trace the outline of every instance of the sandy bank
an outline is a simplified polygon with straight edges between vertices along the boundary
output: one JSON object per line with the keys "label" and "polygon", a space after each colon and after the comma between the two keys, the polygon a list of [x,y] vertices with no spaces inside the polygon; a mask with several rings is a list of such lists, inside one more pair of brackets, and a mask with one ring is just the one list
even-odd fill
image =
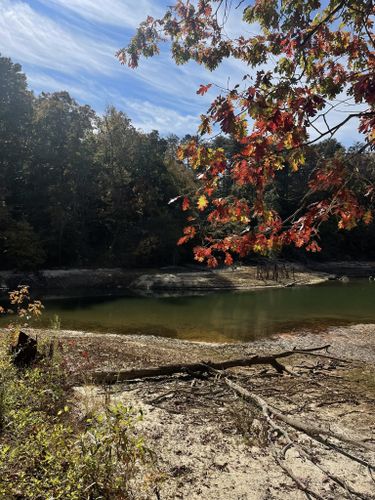
{"label": "sandy bank", "polygon": [[[314,460],[303,459],[295,448],[287,446],[282,437],[276,435],[269,441],[270,430],[262,413],[243,401],[219,379],[208,377],[194,378],[186,375],[131,382],[108,387],[90,385],[90,371],[152,366],[168,363],[221,360],[330,344],[329,356],[350,360],[350,364],[325,357],[294,356],[284,360],[290,374],[279,375],[269,365],[227,370],[227,375],[253,393],[259,395],[284,414],[326,426],[351,438],[375,444],[375,325],[361,324],[330,328],[316,332],[305,330],[295,334],[286,334],[243,344],[218,344],[196,343],[151,336],[131,336],[63,331],[57,333],[65,366],[72,376],[87,381],[75,388],[74,406],[83,415],[109,401],[120,401],[143,410],[144,420],[142,427],[147,443],[157,454],[159,466],[167,478],[160,488],[159,499],[248,500],[301,500],[307,497],[286,472],[275,461],[275,453],[283,455],[283,464],[323,500],[337,500],[354,498],[347,487],[354,490],[367,500],[374,498],[374,482],[368,468],[292,429],[288,429],[289,436],[303,445]],[[345,446],[346,451],[375,466],[375,453]],[[342,487],[321,471],[322,467],[334,477],[344,478],[346,486]],[[47,331],[33,332],[43,336]]]}

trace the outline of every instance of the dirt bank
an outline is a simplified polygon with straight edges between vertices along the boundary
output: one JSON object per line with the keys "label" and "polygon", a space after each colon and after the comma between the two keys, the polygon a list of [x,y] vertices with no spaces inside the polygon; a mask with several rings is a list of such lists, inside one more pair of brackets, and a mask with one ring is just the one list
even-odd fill
{"label": "dirt bank", "polygon": [[[343,446],[346,456],[336,450],[337,440],[332,440],[333,446],[320,443],[303,433],[289,427],[287,436],[298,448],[285,441],[286,437],[270,427],[265,415],[250,404],[245,402],[224,383],[224,379],[204,376],[197,378],[185,375],[130,382],[109,387],[89,385],[90,371],[152,366],[168,363],[186,363],[211,360],[215,361],[329,344],[328,358],[323,356],[293,356],[283,360],[289,373],[280,375],[270,365],[227,370],[227,376],[286,415],[311,423],[318,423],[353,440],[364,440],[370,446],[375,445],[375,325],[354,325],[349,327],[331,328],[319,332],[303,331],[296,335],[284,335],[245,344],[209,344],[185,342],[167,338],[92,334],[64,331],[58,333],[63,361],[71,376],[83,378],[87,381],[76,388],[74,402],[78,412],[85,414],[109,401],[123,401],[144,411],[143,431],[147,442],[156,452],[160,467],[166,478],[158,493],[160,499],[255,500],[319,498],[324,499],[375,498],[375,450],[361,449],[347,443]],[[301,445],[308,455],[302,456]]]}
{"label": "dirt bank", "polygon": [[241,266],[230,268],[211,270],[206,268],[170,267],[159,269],[127,269],[113,268],[53,270],[43,270],[35,272],[0,271],[0,291],[5,292],[16,288],[20,284],[28,284],[33,291],[74,296],[89,292],[94,293],[107,290],[112,293],[128,290],[141,293],[156,291],[180,291],[187,290],[192,291],[227,290],[247,290],[273,286],[278,287],[294,284],[314,284],[335,276],[366,277],[375,276],[375,262],[345,261],[335,262],[309,262],[306,266],[296,263],[280,263],[280,270],[278,281],[272,280],[272,269],[267,279],[267,272],[262,272],[263,276],[259,279],[256,266]]}

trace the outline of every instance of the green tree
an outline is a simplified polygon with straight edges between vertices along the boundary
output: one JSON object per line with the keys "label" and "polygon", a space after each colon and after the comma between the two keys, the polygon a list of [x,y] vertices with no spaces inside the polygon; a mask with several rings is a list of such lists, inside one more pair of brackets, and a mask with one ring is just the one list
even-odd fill
{"label": "green tree", "polygon": [[79,264],[88,245],[86,224],[92,201],[94,179],[91,171],[92,161],[90,137],[92,133],[92,125],[95,115],[90,106],[80,106],[66,91],[50,94],[43,93],[35,100],[31,134],[33,146],[28,164],[24,172],[27,194],[24,206],[25,213],[44,241],[50,261],[53,265]]}

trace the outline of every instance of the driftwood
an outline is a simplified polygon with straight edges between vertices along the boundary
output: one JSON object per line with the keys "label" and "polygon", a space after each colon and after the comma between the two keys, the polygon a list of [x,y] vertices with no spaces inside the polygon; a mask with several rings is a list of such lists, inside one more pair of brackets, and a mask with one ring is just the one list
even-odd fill
{"label": "driftwood", "polygon": [[284,471],[296,484],[298,488],[306,494],[307,498],[308,498],[312,497],[318,500],[326,500],[322,496],[312,490],[300,479],[295,475],[293,471],[284,464],[280,459],[276,457],[275,459],[278,464]]}
{"label": "driftwood", "polygon": [[[313,354],[318,355],[317,351],[327,350],[331,345],[325,345],[325,346],[308,349],[295,349],[265,356],[255,355],[245,358],[222,361],[223,362],[202,362],[187,364],[169,364],[156,367],[142,368],[137,368],[126,370],[92,372],[91,377],[93,382],[103,384],[112,384],[129,380],[173,375],[179,373],[197,374],[207,372],[211,369],[220,371],[236,367],[247,367],[255,365],[270,365],[279,373],[287,372],[287,369],[277,360],[299,354],[308,355]],[[331,358],[329,355],[323,355],[327,358]]]}
{"label": "driftwood", "polygon": [[[304,433],[315,440],[323,444],[330,446],[340,453],[341,453],[341,449],[335,445],[328,442],[324,436],[336,439],[347,444],[374,452],[375,452],[375,447],[365,441],[354,440],[341,433],[332,430],[320,425],[305,422],[300,419],[285,415],[271,406],[258,395],[251,393],[241,386],[229,379],[225,377],[225,383],[238,394],[242,396],[245,399],[249,400],[264,412],[271,414],[276,419],[299,431]],[[368,467],[375,471],[375,466],[364,461],[362,459],[351,456],[349,457]],[[349,456],[343,449],[345,456]]]}
{"label": "driftwood", "polygon": [[287,431],[275,423],[274,419],[286,424],[298,431],[303,433],[334,450],[366,467],[372,478],[372,470],[375,470],[375,466],[362,459],[357,457],[322,438],[320,436],[325,435],[346,443],[375,452],[374,446],[368,446],[366,442],[351,439],[344,435],[314,424],[306,423],[301,420],[286,416],[270,405],[261,397],[250,392],[228,378],[224,378],[225,383],[240,396],[254,404],[257,408],[261,410],[270,427],[283,436],[287,443],[282,452],[280,458],[274,451],[274,456],[277,463],[284,471],[296,484],[299,489],[309,495],[320,500],[321,496],[307,487],[284,462],[286,453],[289,448],[294,447],[299,453],[302,458],[308,460],[324,474],[328,478],[342,488],[351,495],[362,500],[372,500],[374,496],[354,490],[346,481],[332,473],[325,467],[318,462],[315,457],[310,455],[309,450],[303,445],[291,439]]}

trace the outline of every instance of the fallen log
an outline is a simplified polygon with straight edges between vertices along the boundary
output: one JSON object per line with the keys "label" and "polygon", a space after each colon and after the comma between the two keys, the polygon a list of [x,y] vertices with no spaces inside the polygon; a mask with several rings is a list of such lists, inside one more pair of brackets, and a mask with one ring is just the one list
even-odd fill
{"label": "fallen log", "polygon": [[[331,345],[325,345],[325,346],[307,349],[295,349],[265,356],[255,355],[245,358],[222,361],[223,362],[201,362],[186,364],[169,364],[156,367],[140,368],[135,368],[127,370],[109,371],[97,371],[91,373],[91,379],[93,383],[104,384],[113,384],[130,380],[173,375],[177,373],[185,373],[192,374],[205,373],[211,369],[220,371],[236,367],[247,367],[255,365],[270,365],[279,373],[287,372],[286,368],[277,360],[300,354],[306,355],[313,354],[318,355],[317,351],[327,350]],[[330,357],[327,354],[323,357]]]}

